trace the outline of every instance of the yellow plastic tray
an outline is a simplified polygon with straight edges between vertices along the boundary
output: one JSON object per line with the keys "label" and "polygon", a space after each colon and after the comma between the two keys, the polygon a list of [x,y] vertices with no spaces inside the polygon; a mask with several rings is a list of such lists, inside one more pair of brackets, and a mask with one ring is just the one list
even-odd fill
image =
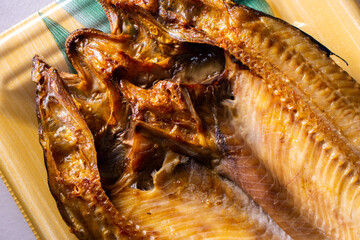
{"label": "yellow plastic tray", "polygon": [[[0,35],[0,172],[1,178],[5,183],[35,235],[39,239],[75,239],[63,221],[48,188],[46,172],[41,148],[38,142],[37,125],[35,110],[35,84],[31,82],[31,59],[37,53],[43,56],[48,63],[62,70],[68,70],[68,66],[52,35],[38,13],[34,15]],[[336,61],[356,79],[360,80],[360,10],[358,0],[340,0],[336,1],[322,0],[268,0],[276,15],[304,30],[348,62],[349,66],[335,57]],[[41,11],[45,15],[70,31],[84,26],[55,2]]]}

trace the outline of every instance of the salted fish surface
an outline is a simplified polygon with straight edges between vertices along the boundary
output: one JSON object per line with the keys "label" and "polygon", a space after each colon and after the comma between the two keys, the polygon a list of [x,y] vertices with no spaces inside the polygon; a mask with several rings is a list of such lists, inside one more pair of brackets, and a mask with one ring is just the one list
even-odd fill
{"label": "salted fish surface", "polygon": [[153,177],[154,188],[150,190],[140,190],[133,186],[132,178],[136,177],[136,173],[129,175],[134,169],[129,168],[117,183],[110,188],[110,198],[105,192],[100,181],[99,171],[97,167],[97,157],[93,136],[84,119],[70,95],[67,91],[57,70],[47,66],[36,57],[34,61],[35,66],[32,79],[37,82],[37,95],[40,141],[44,149],[46,165],[47,165],[50,189],[65,220],[79,239],[240,239],[292,239],[236,185],[218,175],[206,167],[198,164],[191,158],[170,152],[166,155],[162,166]]}
{"label": "salted fish surface", "polygon": [[[288,235],[265,213],[233,183],[220,177],[205,167],[184,156],[170,156],[165,159],[163,166],[154,177],[155,189],[146,191],[133,188],[131,178],[136,178],[136,172],[129,176],[126,171],[120,180],[111,190],[110,199],[104,191],[98,168],[99,149],[95,149],[96,141],[93,136],[101,136],[103,128],[98,128],[96,122],[101,121],[105,128],[118,125],[108,120],[120,113],[110,113],[114,109],[122,110],[111,100],[118,99],[110,88],[97,96],[95,103],[92,96],[106,81],[100,81],[89,67],[81,69],[72,58],[74,64],[81,74],[77,76],[60,72],[44,63],[37,55],[34,59],[33,79],[37,84],[37,101],[41,143],[44,149],[50,188],[64,219],[79,239],[182,239],[186,238],[217,239],[290,239]],[[108,111],[96,107],[100,102]],[[186,167],[176,167],[180,163]],[[134,142],[132,150],[137,149]],[[140,145],[144,145],[145,141],[141,140]],[[93,110],[85,106],[94,106]],[[88,109],[92,110],[94,114],[89,113]],[[136,171],[131,168],[127,171]],[[191,213],[198,212],[196,216]],[[175,83],[164,84],[176,85]]]}
{"label": "salted fish surface", "polygon": [[172,37],[181,40],[213,44],[226,50],[247,66],[256,76],[245,77],[241,75],[234,80],[234,123],[255,155],[295,200],[299,212],[312,224],[334,239],[358,239],[360,235],[359,207],[360,203],[359,192],[359,109],[360,91],[359,84],[329,58],[330,53],[311,38],[295,28],[282,21],[228,1],[153,1],[145,2],[113,0],[115,6],[132,8],[140,15],[151,17],[170,33]]}
{"label": "salted fish surface", "polygon": [[[43,147],[49,178],[49,185],[62,216],[79,239],[290,239],[359,239],[359,132],[359,85],[329,58],[330,52],[311,38],[282,21],[228,1],[134,1],[114,0],[101,2],[110,20],[112,35],[86,29],[74,32],[67,41],[67,53],[79,75],[58,72],[35,56],[33,78],[37,85],[37,99],[40,141]],[[184,84],[181,80],[194,81],[193,72],[184,62],[188,45],[183,42],[204,43],[219,47],[218,49],[205,47],[209,52],[217,50],[206,62],[218,61],[213,71],[206,70],[197,77],[203,85]],[[215,90],[223,80],[231,84],[232,98],[217,103]],[[222,55],[220,49],[224,50],[228,61],[223,73]],[[207,92],[210,101],[200,99]],[[174,110],[177,116],[171,123],[171,114]],[[138,34],[128,35],[136,28]],[[111,159],[114,154],[121,154],[115,159]],[[119,177],[117,183],[110,185]]]}

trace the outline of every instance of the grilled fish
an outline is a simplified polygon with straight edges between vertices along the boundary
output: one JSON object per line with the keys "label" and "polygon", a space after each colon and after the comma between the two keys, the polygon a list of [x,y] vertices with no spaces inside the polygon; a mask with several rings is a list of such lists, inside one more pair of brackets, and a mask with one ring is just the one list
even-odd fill
{"label": "grilled fish", "polygon": [[[40,123],[40,139],[44,150],[51,190],[65,221],[70,225],[73,232],[81,239],[146,239],[150,238],[173,239],[196,238],[211,239],[215,238],[228,239],[242,238],[247,239],[290,239],[288,235],[271,220],[269,216],[236,185],[205,166],[196,162],[191,156],[175,153],[166,146],[161,148],[158,143],[135,131],[130,138],[133,142],[128,157],[126,166],[119,180],[113,185],[102,184],[97,166],[97,157],[94,138],[84,118],[64,86],[62,76],[54,68],[48,67],[37,56],[34,60],[35,69],[33,75],[38,84],[37,93],[38,111]],[[186,146],[182,148],[194,149],[197,145],[190,139],[184,138],[193,148]],[[192,215],[193,210],[201,212],[196,216]],[[155,91],[161,96],[161,92],[155,87]],[[103,188],[107,187],[108,196]],[[138,124],[136,117],[133,122]],[[168,89],[163,89],[165,95]],[[170,82],[164,82],[167,86]]]}
{"label": "grilled fish", "polygon": [[43,147],[49,176],[49,185],[64,219],[80,239],[185,239],[189,238],[212,239],[356,239],[360,238],[359,199],[359,143],[360,85],[329,58],[331,52],[311,37],[283,21],[229,1],[206,0],[158,1],[111,0],[100,1],[109,19],[112,33],[107,34],[91,29],[78,30],[71,34],[66,43],[67,55],[77,71],[77,75],[59,72],[45,63],[38,56],[34,58],[33,80],[37,83],[37,96],[40,142]]}

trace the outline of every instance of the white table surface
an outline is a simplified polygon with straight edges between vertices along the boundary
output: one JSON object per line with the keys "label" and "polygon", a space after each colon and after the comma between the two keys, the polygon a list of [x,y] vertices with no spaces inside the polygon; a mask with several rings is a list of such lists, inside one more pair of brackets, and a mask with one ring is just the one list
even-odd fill
{"label": "white table surface", "polygon": [[[30,229],[21,213],[7,189],[2,181],[0,179],[0,239],[9,240],[32,240],[36,239]],[[0,0],[0,33],[6,30],[12,26],[20,22],[24,19],[54,1],[52,0],[38,0],[34,1],[26,0],[13,0],[9,1],[5,0]]]}

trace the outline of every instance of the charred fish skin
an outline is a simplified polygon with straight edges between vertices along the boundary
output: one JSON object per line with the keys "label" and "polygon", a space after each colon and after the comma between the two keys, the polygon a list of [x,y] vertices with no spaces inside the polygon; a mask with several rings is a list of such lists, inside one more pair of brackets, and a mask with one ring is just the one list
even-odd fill
{"label": "charred fish skin", "polygon": [[49,185],[51,192],[55,199],[61,214],[73,233],[80,239],[130,239],[134,236],[140,239],[145,237],[135,226],[124,220],[111,203],[101,186],[96,160],[96,152],[93,137],[83,118],[65,88],[57,71],[53,68],[45,68],[39,60],[39,56],[34,56],[34,68],[32,74],[32,80],[37,83],[37,113],[38,117],[40,142],[44,151],[45,164],[47,168]]}
{"label": "charred fish skin", "polygon": [[[359,192],[359,109],[360,85],[330,59],[328,53],[310,38],[284,22],[242,6],[237,5],[229,1],[158,1],[139,4],[135,1],[126,1],[112,0],[115,6],[132,8],[140,15],[152,18],[171,33],[174,38],[186,41],[209,43],[221,47],[233,55],[260,77],[263,85],[256,85],[255,89],[266,85],[271,93],[253,91],[251,97],[262,93],[266,101],[273,98],[273,103],[267,106],[268,112],[260,106],[268,104],[261,99],[253,99],[252,104],[258,104],[260,110],[250,108],[250,102],[246,101],[241,105],[240,92],[243,87],[238,85],[234,95],[236,99],[234,116],[238,116],[239,131],[256,155],[296,200],[300,212],[315,226],[333,238],[354,239],[359,238]],[[304,201],[314,195],[320,197],[318,201]],[[328,182],[324,176],[331,176],[332,181]],[[249,126],[254,126],[253,133]],[[264,119],[266,115],[273,118]],[[279,142],[284,142],[281,148]],[[249,119],[252,112],[253,119]],[[279,130],[280,125],[285,127]],[[270,134],[280,132],[282,134]]]}

